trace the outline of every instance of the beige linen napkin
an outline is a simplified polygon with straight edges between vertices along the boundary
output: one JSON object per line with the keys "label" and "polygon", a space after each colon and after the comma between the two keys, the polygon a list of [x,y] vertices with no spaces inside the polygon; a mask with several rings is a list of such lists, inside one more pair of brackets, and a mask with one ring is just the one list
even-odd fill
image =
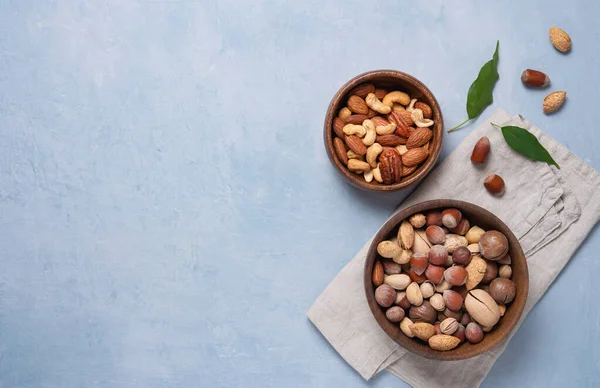
{"label": "beige linen napkin", "polygon": [[[465,200],[486,208],[504,221],[519,239],[526,254],[529,268],[530,286],[527,303],[518,327],[534,305],[541,297],[600,218],[600,201],[594,201],[593,194],[600,189],[600,174],[561,145],[520,116],[511,117],[500,108],[483,125],[472,132],[423,182],[400,207],[404,208],[424,200],[446,198]],[[478,387],[507,345],[510,338],[486,353],[468,360],[444,362],[425,359],[406,351],[389,338],[378,325],[369,309],[364,292],[362,275],[366,254],[371,241],[369,241],[327,287],[309,310],[308,317],[343,358],[367,380],[385,368],[414,387],[432,387],[449,386]],[[509,148],[498,129],[491,126],[490,122],[502,125],[516,125],[526,128],[534,134],[562,168],[551,167],[544,163],[530,161]],[[492,145],[492,150],[485,165],[474,168],[467,162],[474,145],[481,136],[488,136]],[[500,173],[506,182],[506,191],[503,197],[493,197],[484,189],[482,182],[485,177],[496,172]]]}

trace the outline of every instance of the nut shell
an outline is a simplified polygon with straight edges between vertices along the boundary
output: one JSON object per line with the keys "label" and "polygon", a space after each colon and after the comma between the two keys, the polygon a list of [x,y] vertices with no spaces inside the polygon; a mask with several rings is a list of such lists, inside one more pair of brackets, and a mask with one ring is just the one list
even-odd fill
{"label": "nut shell", "polygon": [[461,266],[454,266],[447,268],[444,274],[444,278],[453,286],[459,286],[463,285],[466,281],[467,276],[467,272],[465,268]]}
{"label": "nut shell", "polygon": [[444,299],[442,295],[438,293],[435,293],[435,294],[431,296],[430,301],[429,299],[431,305],[435,310],[440,311],[440,312],[445,310],[446,306],[445,305]]}
{"label": "nut shell", "polygon": [[440,329],[443,334],[452,335],[458,328],[458,323],[456,319],[452,318],[446,318],[445,320],[440,323]]}
{"label": "nut shell", "polygon": [[437,211],[433,210],[435,211],[430,211],[426,216],[426,224],[427,226],[436,225],[441,227],[442,225],[442,215],[441,211]]}
{"label": "nut shell", "polygon": [[424,253],[420,252],[416,252],[418,253],[413,253],[413,255],[410,260],[411,268],[417,275],[422,275],[425,271],[429,263],[428,260],[428,255]]}
{"label": "nut shell", "polygon": [[503,278],[495,278],[490,284],[490,291],[489,293],[496,302],[500,304],[505,304],[510,303],[514,300],[516,293],[516,285],[512,280]]}
{"label": "nut shell", "polygon": [[560,52],[565,53],[569,51],[571,47],[571,39],[569,35],[563,30],[554,26],[550,28],[549,33],[550,40],[553,46]]}
{"label": "nut shell", "polygon": [[375,287],[377,287],[383,284],[384,278],[384,271],[382,263],[380,261],[376,261],[373,268],[372,277],[372,281]]}
{"label": "nut shell", "polygon": [[476,344],[482,341],[484,337],[484,334],[482,328],[478,324],[474,322],[471,322],[467,324],[465,332],[465,336],[467,340],[468,341],[473,344]]}
{"label": "nut shell", "polygon": [[409,310],[409,316],[411,320],[415,321],[421,321],[430,323],[434,323],[437,316],[437,312],[431,305],[429,301],[425,301],[419,306],[412,306]]}
{"label": "nut shell", "polygon": [[431,348],[438,351],[447,351],[453,349],[460,344],[460,339],[456,337],[450,335],[440,334],[436,334],[430,338],[428,342]]}
{"label": "nut shell", "polygon": [[427,227],[426,232],[425,232],[428,239],[432,244],[444,244],[444,243],[446,239],[446,235],[443,229],[439,226],[435,225],[432,225]]}
{"label": "nut shell", "polygon": [[453,290],[447,290],[443,292],[443,296],[444,302],[447,308],[451,310],[456,311],[460,310],[463,304],[463,297],[457,292]]}
{"label": "nut shell", "polygon": [[396,292],[390,285],[384,284],[376,288],[375,293],[375,299],[380,306],[385,307],[390,307],[394,303],[396,296]]}
{"label": "nut shell", "polygon": [[493,174],[484,179],[484,184],[485,188],[493,195],[502,195],[505,190],[505,185],[504,180],[498,174]]}
{"label": "nut shell", "polygon": [[485,137],[480,138],[474,147],[471,157],[471,162],[476,163],[484,163],[486,160],[490,150],[490,142],[488,136],[483,136]]}
{"label": "nut shell", "polygon": [[411,225],[415,228],[422,228],[426,223],[426,218],[424,214],[420,213],[417,213],[409,217],[409,221]]}
{"label": "nut shell", "polygon": [[394,304],[399,306],[404,309],[407,309],[411,307],[410,303],[406,297],[406,292],[402,291],[403,292],[397,292],[396,298]]}
{"label": "nut shell", "polygon": [[448,253],[446,249],[443,245],[433,245],[429,251],[428,255],[429,263],[431,264],[440,266],[445,265],[446,261],[447,261]]}
{"label": "nut shell", "polygon": [[466,247],[464,246],[460,246],[453,252],[452,257],[453,263],[461,265],[468,265],[471,261],[471,254],[470,250]]}
{"label": "nut shell", "polygon": [[458,209],[452,208],[448,208],[450,209],[445,209],[442,213],[442,224],[449,229],[457,227],[459,223],[462,219],[462,214]]}
{"label": "nut shell", "polygon": [[480,252],[483,256],[485,258],[489,260],[498,260],[504,256],[508,251],[508,240],[505,235],[498,231],[493,230],[487,232],[482,235],[479,244]]}
{"label": "nut shell", "polygon": [[394,306],[387,309],[385,314],[386,314],[387,319],[394,323],[398,323],[399,322],[405,317],[405,310],[398,306]]}
{"label": "nut shell", "polygon": [[390,260],[384,260],[382,261],[381,261],[383,268],[384,274],[389,275],[396,274],[400,274],[401,272],[401,266],[398,264]]}
{"label": "nut shell", "polygon": [[436,329],[432,324],[425,322],[417,322],[409,326],[409,327],[414,336],[424,341],[428,341],[432,336],[436,334]]}
{"label": "nut shell", "polygon": [[405,290],[411,282],[411,280],[409,276],[405,274],[392,274],[394,275],[385,276],[384,281],[384,283],[392,287],[393,289],[398,290]]}
{"label": "nut shell", "polygon": [[464,304],[472,320],[473,320],[486,327],[492,327],[497,323],[500,318],[500,313],[496,302],[490,294],[480,289],[470,290],[466,297]]}
{"label": "nut shell", "polygon": [[[418,284],[419,283],[413,282],[406,288],[406,295],[409,302],[414,306],[421,306],[423,302],[423,297]],[[413,318],[411,315],[411,319]]]}

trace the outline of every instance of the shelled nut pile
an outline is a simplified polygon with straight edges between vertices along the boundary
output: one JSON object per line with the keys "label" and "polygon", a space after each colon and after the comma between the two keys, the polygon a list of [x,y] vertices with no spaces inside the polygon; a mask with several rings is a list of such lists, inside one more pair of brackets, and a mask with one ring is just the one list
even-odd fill
{"label": "shelled nut pile", "polygon": [[378,257],[373,268],[372,279],[375,290],[375,300],[384,310],[388,320],[399,325],[400,329],[406,336],[427,342],[433,350],[447,351],[455,348],[465,341],[475,344],[482,341],[486,332],[491,331],[505,313],[508,305],[514,300],[517,290],[513,281],[508,239],[501,232],[493,230],[486,231],[478,226],[473,226],[458,208],[431,211],[426,214],[417,213],[402,221],[398,229],[397,238],[380,242],[377,247]]}

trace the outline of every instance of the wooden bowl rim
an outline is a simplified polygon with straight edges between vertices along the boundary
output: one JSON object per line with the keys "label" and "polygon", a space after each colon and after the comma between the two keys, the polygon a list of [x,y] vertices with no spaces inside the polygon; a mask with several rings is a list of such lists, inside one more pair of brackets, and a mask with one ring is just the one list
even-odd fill
{"label": "wooden bowl rim", "polygon": [[[362,189],[385,192],[402,190],[418,182],[429,173],[435,164],[440,154],[444,135],[443,122],[443,117],[437,100],[429,88],[416,78],[406,73],[395,70],[373,70],[356,76],[344,84],[333,97],[328,108],[324,125],[324,141],[329,159],[339,173],[354,186]],[[416,89],[427,99],[432,111],[435,122],[433,128],[434,138],[428,158],[408,179],[390,185],[367,183],[363,177],[352,172],[337,158],[333,144],[333,131],[332,122],[336,113],[335,108],[347,95],[357,85],[383,77],[393,78],[398,81],[409,84]]]}
{"label": "wooden bowl rim", "polygon": [[[418,355],[426,358],[447,361],[461,360],[471,358],[484,353],[493,348],[507,338],[517,325],[526,305],[529,287],[529,278],[527,262],[521,246],[516,237],[504,222],[492,213],[477,205],[464,201],[448,199],[440,199],[421,202],[401,210],[385,222],[373,239],[367,254],[364,270],[364,284],[367,301],[375,319],[384,332],[393,340],[404,348]],[[509,241],[513,272],[515,274],[515,264],[518,263],[523,278],[521,283],[517,285],[517,295],[507,310],[507,314],[501,318],[500,322],[491,333],[497,330],[499,334],[485,336],[483,341],[478,344],[463,343],[453,350],[442,352],[431,349],[426,343],[407,337],[401,333],[397,336],[389,329],[390,325],[381,308],[376,302],[374,296],[374,288],[372,284],[372,268],[377,255],[377,244],[387,237],[393,230],[397,228],[400,222],[413,214],[430,210],[453,207],[471,214],[476,214],[476,217],[485,219],[486,223],[493,224],[495,229],[505,234]]]}

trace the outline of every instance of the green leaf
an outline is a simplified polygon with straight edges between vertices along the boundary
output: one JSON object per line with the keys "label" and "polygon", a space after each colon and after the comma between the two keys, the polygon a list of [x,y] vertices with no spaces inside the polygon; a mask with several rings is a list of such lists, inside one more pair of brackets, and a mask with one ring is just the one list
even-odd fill
{"label": "green leaf", "polygon": [[497,70],[499,58],[498,52],[499,46],[499,41],[497,41],[496,49],[491,60],[484,64],[479,73],[477,78],[469,88],[466,107],[468,115],[468,119],[448,131],[451,132],[459,128],[467,122],[479,116],[487,107],[493,103],[493,89],[499,77],[498,71]]}
{"label": "green leaf", "polygon": [[507,126],[501,127],[493,123],[491,124],[501,129],[503,136],[507,143],[512,149],[525,156],[533,160],[545,162],[551,165],[555,165],[558,169],[560,167],[545,148],[541,145],[535,136],[525,129],[517,126]]}

